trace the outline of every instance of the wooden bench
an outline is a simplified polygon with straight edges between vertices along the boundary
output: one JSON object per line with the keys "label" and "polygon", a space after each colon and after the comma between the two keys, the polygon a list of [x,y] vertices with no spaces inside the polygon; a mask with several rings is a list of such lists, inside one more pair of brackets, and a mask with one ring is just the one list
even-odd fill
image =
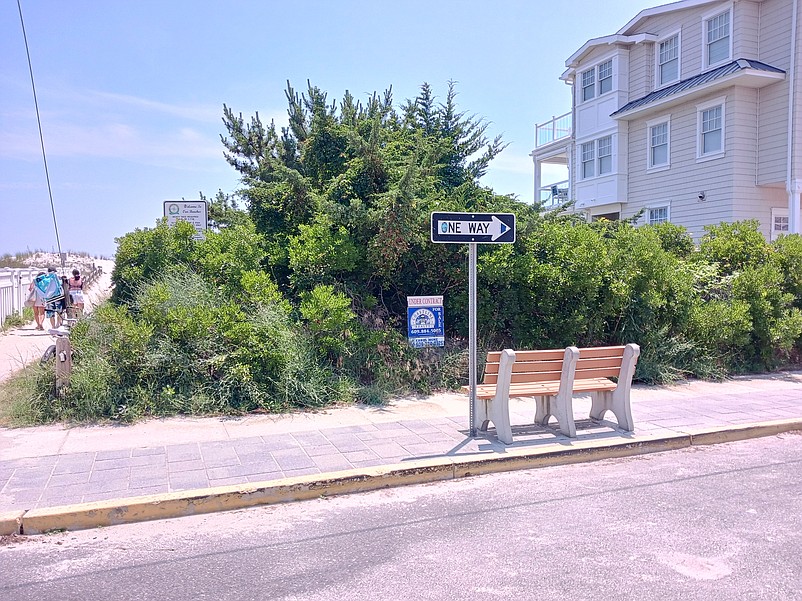
{"label": "wooden bench", "polygon": [[492,420],[496,428],[498,439],[507,444],[513,443],[509,412],[509,397],[534,397],[536,406],[535,423],[546,426],[551,415],[557,419],[559,431],[569,437],[576,437],[576,430],[573,417],[572,398],[574,393],[590,393],[592,398],[591,418],[599,421],[607,410],[611,411],[617,419],[619,427],[626,431],[634,431],[630,405],[630,389],[640,349],[635,343],[624,346],[578,348],[571,346],[563,350],[514,351],[510,349],[488,353],[483,382],[477,386],[477,406],[474,413],[474,427],[484,431]]}

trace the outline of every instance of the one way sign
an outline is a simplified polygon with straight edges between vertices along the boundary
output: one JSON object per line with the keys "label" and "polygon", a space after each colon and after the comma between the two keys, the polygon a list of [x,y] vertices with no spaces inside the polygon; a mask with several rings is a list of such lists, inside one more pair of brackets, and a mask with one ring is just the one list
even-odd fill
{"label": "one way sign", "polygon": [[507,213],[458,213],[432,212],[431,217],[431,241],[437,243],[515,243],[515,215]]}

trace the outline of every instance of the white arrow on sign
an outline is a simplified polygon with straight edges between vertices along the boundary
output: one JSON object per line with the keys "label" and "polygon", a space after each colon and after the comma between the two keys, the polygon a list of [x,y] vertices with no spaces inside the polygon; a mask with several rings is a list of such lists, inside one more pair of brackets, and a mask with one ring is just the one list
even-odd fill
{"label": "white arrow on sign", "polygon": [[439,221],[439,229],[441,234],[455,235],[459,234],[464,235],[476,235],[485,236],[490,235],[493,241],[511,229],[494,215],[491,221],[472,221],[450,220],[443,220]]}

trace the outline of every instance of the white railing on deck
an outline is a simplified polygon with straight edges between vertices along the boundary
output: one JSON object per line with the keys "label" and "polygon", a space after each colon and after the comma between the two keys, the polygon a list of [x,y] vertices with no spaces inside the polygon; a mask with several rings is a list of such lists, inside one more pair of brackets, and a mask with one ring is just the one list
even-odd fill
{"label": "white railing on deck", "polygon": [[541,187],[539,191],[539,199],[542,204],[542,210],[551,210],[561,205],[569,200],[569,180],[565,180]]}
{"label": "white railing on deck", "polygon": [[7,316],[14,314],[22,315],[23,306],[28,294],[28,288],[30,283],[40,271],[46,271],[46,269],[34,268],[22,268],[16,269],[4,268],[0,270],[0,326]]}
{"label": "white railing on deck", "polygon": [[[22,315],[25,301],[28,295],[30,282],[41,272],[46,272],[47,268],[0,268],[0,327],[6,318],[14,314]],[[93,263],[90,268],[82,268],[82,278],[85,286],[89,286],[102,270]]]}
{"label": "white railing on deck", "polygon": [[569,112],[558,117],[554,117],[549,121],[536,125],[535,140],[536,147],[538,147],[546,145],[571,135],[572,129],[572,114]]}

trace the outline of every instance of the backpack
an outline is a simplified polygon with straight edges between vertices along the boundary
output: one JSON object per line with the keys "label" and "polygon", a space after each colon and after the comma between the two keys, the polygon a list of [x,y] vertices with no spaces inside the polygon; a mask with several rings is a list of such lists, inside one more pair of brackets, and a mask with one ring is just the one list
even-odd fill
{"label": "backpack", "polygon": [[35,277],[34,281],[36,294],[39,299],[45,302],[52,302],[60,299],[64,297],[63,288],[57,274],[52,272]]}

